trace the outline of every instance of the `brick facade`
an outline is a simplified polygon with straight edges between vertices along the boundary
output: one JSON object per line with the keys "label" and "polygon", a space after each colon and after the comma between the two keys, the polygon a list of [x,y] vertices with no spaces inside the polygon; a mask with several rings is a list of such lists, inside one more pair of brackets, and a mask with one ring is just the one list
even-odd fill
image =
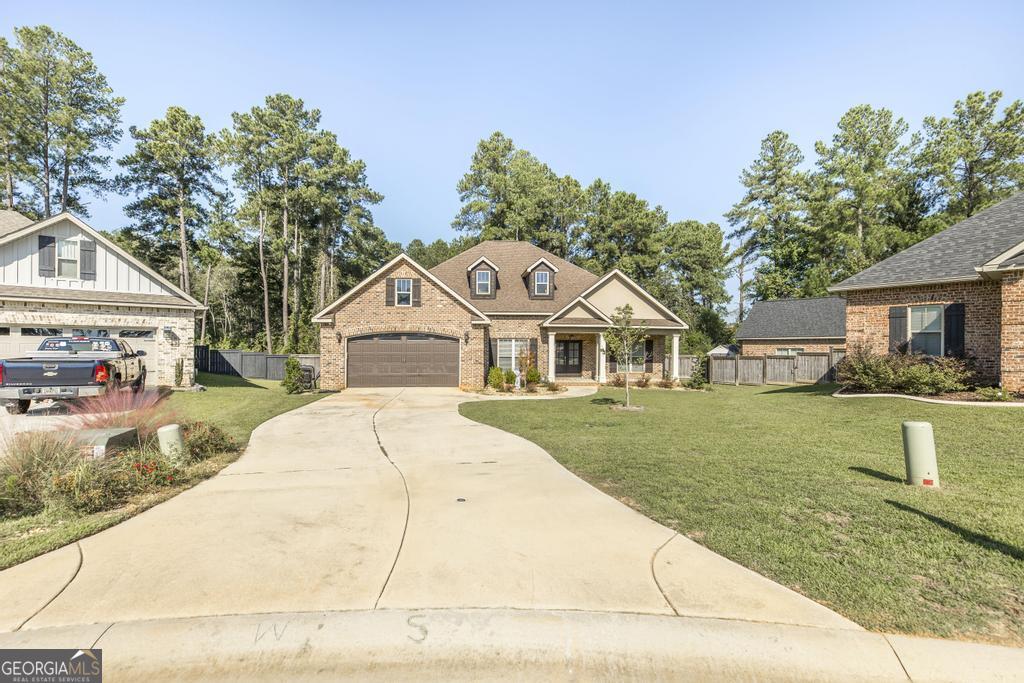
{"label": "brick facade", "polygon": [[833,349],[845,348],[845,338],[831,338],[829,339],[762,339],[740,342],[742,355],[758,356],[767,355],[775,355],[780,348],[801,348],[807,353],[828,352]]}
{"label": "brick facade", "polygon": [[[321,348],[321,385],[323,389],[338,390],[345,388],[345,351],[348,338],[368,334],[391,332],[414,332],[442,335],[458,339],[460,346],[460,386],[467,388],[481,388],[484,383],[485,345],[485,327],[471,324],[474,316],[470,311],[419,271],[403,262],[398,262],[389,270],[380,272],[360,291],[333,313],[331,323],[321,324],[320,334]],[[386,280],[390,277],[421,279],[421,305],[417,307],[387,306],[385,302]],[[469,343],[464,340],[468,331]]]}
{"label": "brick facade", "polygon": [[[191,310],[151,308],[109,305],[0,301],[0,326],[76,327],[95,328],[111,328],[156,328],[155,343],[157,351],[156,363],[147,362],[149,384],[173,386],[176,361],[183,360],[183,384],[190,385],[194,383],[195,312]],[[151,372],[155,364],[157,373]]]}
{"label": "brick facade", "polygon": [[1017,271],[1005,275],[1001,283],[1001,305],[1000,318],[1001,340],[1000,366],[1002,386],[1010,392],[1024,392],[1024,273]]}
{"label": "brick facade", "polygon": [[853,291],[847,292],[847,339],[849,347],[864,346],[876,353],[887,353],[889,348],[889,307],[894,306],[964,303],[965,353],[975,359],[980,378],[984,381],[993,382],[998,381],[1001,362],[1002,295],[1000,281],[984,281]]}
{"label": "brick facade", "polygon": [[[490,339],[537,339],[537,366],[543,376],[547,373],[549,349],[548,348],[546,331],[541,330],[539,325],[549,316],[545,314],[534,316],[504,316],[492,314],[488,316],[491,322],[486,335],[486,344],[485,349],[489,349]],[[485,353],[485,362],[488,362],[488,353]]]}

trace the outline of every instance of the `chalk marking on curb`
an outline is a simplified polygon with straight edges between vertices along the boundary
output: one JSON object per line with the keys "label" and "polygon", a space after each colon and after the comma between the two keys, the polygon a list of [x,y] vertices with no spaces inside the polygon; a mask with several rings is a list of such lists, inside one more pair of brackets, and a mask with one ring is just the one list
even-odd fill
{"label": "chalk marking on curb", "polygon": [[75,541],[75,546],[78,551],[78,560],[77,565],[72,575],[64,585],[44,604],[16,627],[12,632],[18,632],[30,621],[44,610],[66,590],[75,579],[79,573],[83,564],[83,554],[80,542]]}
{"label": "chalk marking on curb", "polygon": [[656,559],[661,550],[679,535],[678,532],[674,532],[671,536],[654,551],[650,561],[650,567],[651,575],[655,584],[665,601],[677,617],[681,616],[679,611],[672,602],[661,585],[656,574],[655,567]]}
{"label": "chalk marking on curb", "polygon": [[411,500],[407,482],[403,472],[392,459],[382,444],[376,421],[379,413],[404,393],[404,388],[377,409],[373,414],[371,422],[378,447],[384,457],[398,473],[402,481],[405,493],[406,503],[406,513],[401,536],[394,560],[374,604],[375,611],[389,583],[404,545],[410,517]]}

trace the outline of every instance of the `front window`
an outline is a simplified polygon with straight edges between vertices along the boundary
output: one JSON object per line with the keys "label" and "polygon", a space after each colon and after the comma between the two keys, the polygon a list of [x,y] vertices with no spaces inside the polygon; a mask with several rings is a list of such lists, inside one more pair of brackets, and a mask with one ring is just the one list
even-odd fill
{"label": "front window", "polygon": [[645,341],[638,341],[633,347],[631,351],[630,358],[627,371],[632,373],[634,372],[639,373],[645,371],[646,357],[646,345]]}
{"label": "front window", "polygon": [[942,355],[943,340],[942,335],[943,326],[942,322],[943,307],[940,305],[910,306],[910,349],[912,353],[916,353],[934,356]]}
{"label": "front window", "polygon": [[57,247],[57,276],[63,278],[79,278],[78,243],[70,239],[59,239]]}
{"label": "front window", "polygon": [[529,353],[529,340],[525,339],[499,339],[497,342],[497,367],[506,370],[514,370],[517,365],[517,359],[522,355]]}
{"label": "front window", "polygon": [[412,279],[402,278],[395,281],[395,287],[396,306],[411,306],[412,302]]}
{"label": "front window", "polygon": [[784,348],[776,348],[776,355],[791,356],[795,356],[800,353],[804,353],[804,348],[800,347],[788,347]]}
{"label": "front window", "polygon": [[549,273],[545,271],[537,271],[535,274],[535,295],[540,296],[546,296],[549,292]]}
{"label": "front window", "polygon": [[491,290],[491,273],[487,270],[476,271],[475,282],[475,286],[476,294],[481,295],[489,295]]}

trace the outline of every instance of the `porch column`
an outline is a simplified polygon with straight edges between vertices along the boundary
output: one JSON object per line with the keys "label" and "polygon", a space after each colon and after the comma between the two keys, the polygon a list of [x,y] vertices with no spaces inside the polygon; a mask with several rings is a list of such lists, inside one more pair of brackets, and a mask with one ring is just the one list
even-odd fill
{"label": "porch column", "polygon": [[671,372],[671,378],[675,380],[679,379],[680,361],[679,348],[680,338],[680,334],[672,334],[672,349]]}
{"label": "porch column", "polygon": [[548,334],[548,381],[555,381],[555,332],[549,331]]}
{"label": "porch column", "polygon": [[598,380],[601,384],[607,382],[607,364],[606,366],[607,354],[606,341],[603,334],[599,334],[598,355],[599,364],[598,365],[599,371],[598,376]]}

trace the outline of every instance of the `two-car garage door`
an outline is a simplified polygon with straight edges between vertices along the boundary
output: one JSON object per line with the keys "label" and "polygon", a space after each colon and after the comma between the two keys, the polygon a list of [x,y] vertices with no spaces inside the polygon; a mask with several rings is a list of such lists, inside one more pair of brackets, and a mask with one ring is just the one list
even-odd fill
{"label": "two-car garage door", "polygon": [[459,386],[459,343],[457,339],[425,334],[403,333],[373,335],[349,339],[347,345],[347,386],[352,387],[402,387]]}

